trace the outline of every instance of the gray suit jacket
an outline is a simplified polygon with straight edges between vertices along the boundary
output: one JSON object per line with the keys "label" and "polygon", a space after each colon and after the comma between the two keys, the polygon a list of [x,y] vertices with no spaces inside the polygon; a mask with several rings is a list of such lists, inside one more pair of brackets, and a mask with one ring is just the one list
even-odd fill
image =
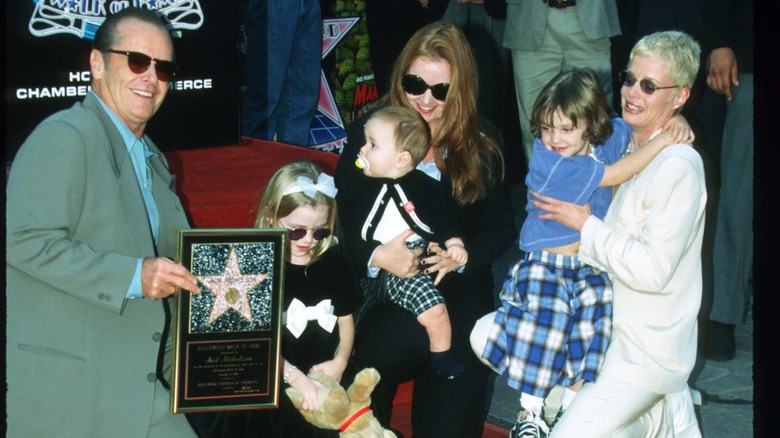
{"label": "gray suit jacket", "polygon": [[175,256],[175,230],[189,228],[181,203],[170,187],[172,178],[163,155],[148,138],[144,140],[157,157],[150,158],[154,196],[160,215],[159,244],[155,246],[131,160],[118,131],[93,95],[89,95],[81,102],[44,120],[29,136],[14,159],[7,187],[7,363],[9,436],[146,437],[152,412],[158,347],[165,320],[161,303],[143,299],[124,299],[140,256]]}
{"label": "gray suit jacket", "polygon": [[[550,7],[542,0],[507,0],[507,18],[504,36],[504,46],[509,49],[526,50],[538,50],[542,45],[546,31],[547,17]],[[605,38],[621,34],[617,8],[615,0],[577,0],[576,8],[585,33],[589,39]]]}

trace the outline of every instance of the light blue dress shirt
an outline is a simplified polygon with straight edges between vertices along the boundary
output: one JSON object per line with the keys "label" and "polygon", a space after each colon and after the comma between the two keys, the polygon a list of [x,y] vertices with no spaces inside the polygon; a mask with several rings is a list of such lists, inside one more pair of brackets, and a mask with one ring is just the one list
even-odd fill
{"label": "light blue dress shirt", "polygon": [[[153,196],[151,172],[148,165],[148,159],[155,154],[147,146],[142,139],[137,138],[129,128],[102,100],[98,95],[91,91],[118,130],[129,153],[143,198],[147,214],[155,243],[157,242],[159,230],[159,213]],[[143,258],[139,258],[133,278],[126,293],[126,298],[142,298],[141,273]]]}

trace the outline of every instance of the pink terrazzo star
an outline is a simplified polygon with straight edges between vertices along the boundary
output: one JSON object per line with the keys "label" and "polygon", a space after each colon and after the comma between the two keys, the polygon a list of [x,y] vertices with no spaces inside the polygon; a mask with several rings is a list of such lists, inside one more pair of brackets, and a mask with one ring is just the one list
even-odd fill
{"label": "pink terrazzo star", "polygon": [[211,276],[196,276],[217,297],[210,314],[208,324],[210,324],[231,308],[251,323],[253,321],[248,298],[248,293],[267,278],[269,274],[249,275],[243,275],[240,270],[236,250],[232,249],[224,271],[221,275]]}

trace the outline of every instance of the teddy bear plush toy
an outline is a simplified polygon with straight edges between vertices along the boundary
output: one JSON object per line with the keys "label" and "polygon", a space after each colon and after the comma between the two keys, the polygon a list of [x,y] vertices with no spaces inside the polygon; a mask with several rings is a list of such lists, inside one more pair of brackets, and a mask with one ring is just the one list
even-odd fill
{"label": "teddy bear plush toy", "polygon": [[309,377],[325,385],[318,390],[318,408],[312,411],[302,410],[303,396],[299,391],[291,387],[286,388],[286,392],[293,404],[302,414],[308,422],[320,428],[327,429],[339,430],[341,438],[397,438],[394,433],[383,428],[373,414],[370,408],[370,395],[380,379],[378,371],[373,368],[365,368],[358,373],[350,387],[346,390],[336,381],[322,372],[309,372]]}

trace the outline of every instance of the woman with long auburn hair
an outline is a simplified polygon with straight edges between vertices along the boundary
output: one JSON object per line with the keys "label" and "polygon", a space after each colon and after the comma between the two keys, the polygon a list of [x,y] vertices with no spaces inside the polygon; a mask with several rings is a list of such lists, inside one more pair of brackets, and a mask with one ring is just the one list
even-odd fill
{"label": "woman with long auburn hair", "polygon": [[[384,244],[362,241],[360,229],[346,229],[344,237],[363,290],[364,307],[355,314],[358,321],[354,357],[359,368],[375,367],[383,377],[373,395],[375,413],[384,426],[388,428],[393,399],[399,383],[415,379],[412,406],[414,436],[481,437],[486,412],[489,371],[470,352],[469,334],[476,320],[494,308],[492,265],[514,242],[516,231],[508,187],[504,184],[504,166],[498,130],[481,119],[477,111],[477,72],[473,55],[462,31],[451,23],[435,22],[420,29],[412,36],[394,64],[388,93],[376,103],[374,107],[403,106],[418,111],[431,127],[432,139],[427,155],[417,169],[438,180],[448,188],[458,208],[458,217],[469,259],[463,267],[441,255],[443,249],[433,243],[425,253],[407,248],[404,241],[411,231]],[[440,280],[438,287],[447,304],[452,324],[452,356],[465,365],[466,371],[453,380],[436,373],[430,365],[427,333],[410,313],[383,299],[383,273],[387,272],[404,277],[413,277],[421,269]],[[347,143],[335,173],[336,183],[340,190],[356,183],[361,171],[354,164],[358,149],[367,144],[363,130],[365,116],[350,125]]]}
{"label": "woman with long auburn hair", "polygon": [[[450,78],[445,105],[441,106],[441,113],[434,117],[428,117],[421,111],[431,127],[433,137],[431,150],[427,159],[434,158],[438,167],[452,179],[454,199],[461,204],[471,203],[485,196],[492,186],[503,179],[503,158],[496,138],[482,134],[482,124],[477,109],[478,78],[475,60],[467,41],[457,26],[443,22],[437,22],[423,28],[413,36],[399,55],[392,71],[390,92],[378,105],[408,106],[416,110],[417,102],[408,95],[401,84],[410,66],[418,59],[425,59],[449,66]],[[498,171],[498,175],[491,174]]]}

